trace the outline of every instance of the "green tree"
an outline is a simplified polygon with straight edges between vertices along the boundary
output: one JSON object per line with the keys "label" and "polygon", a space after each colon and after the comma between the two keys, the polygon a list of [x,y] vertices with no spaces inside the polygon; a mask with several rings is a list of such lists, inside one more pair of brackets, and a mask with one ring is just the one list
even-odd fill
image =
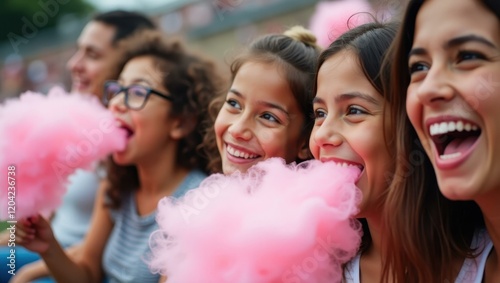
{"label": "green tree", "polygon": [[83,17],[87,15],[95,9],[93,6],[84,0],[0,0],[0,44],[15,40],[22,41],[34,36],[38,32],[42,30],[53,28],[57,25],[60,18],[65,15],[72,14],[78,17]]}

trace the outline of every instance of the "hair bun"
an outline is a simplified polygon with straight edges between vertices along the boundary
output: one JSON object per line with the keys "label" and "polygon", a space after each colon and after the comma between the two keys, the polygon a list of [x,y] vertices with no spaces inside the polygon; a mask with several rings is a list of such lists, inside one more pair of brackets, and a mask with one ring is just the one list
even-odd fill
{"label": "hair bun", "polygon": [[286,31],[285,30],[284,35],[301,42],[309,46],[314,48],[319,49],[319,46],[317,44],[317,39],[315,35],[310,31],[303,27],[298,25],[292,27]]}

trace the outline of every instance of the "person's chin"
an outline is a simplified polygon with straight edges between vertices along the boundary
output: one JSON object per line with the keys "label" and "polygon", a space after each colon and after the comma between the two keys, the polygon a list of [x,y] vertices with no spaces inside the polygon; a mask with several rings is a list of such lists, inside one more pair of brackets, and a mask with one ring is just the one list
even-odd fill
{"label": "person's chin", "polygon": [[254,165],[253,163],[251,164],[233,164],[229,162],[225,162],[227,163],[223,164],[223,171],[225,175],[228,175],[233,173],[237,171],[242,172],[240,173],[245,173],[250,167]]}
{"label": "person's chin", "polygon": [[449,176],[444,177],[439,174],[437,176],[438,185],[442,194],[448,199],[455,201],[462,201],[473,200],[477,198],[481,193],[481,186],[479,186],[479,182],[477,182],[475,176],[470,176],[472,175],[461,177],[447,177]]}
{"label": "person's chin", "polygon": [[72,85],[71,91],[75,93],[82,93],[86,94],[91,93],[90,87],[89,86],[85,84],[81,84],[77,83]]}
{"label": "person's chin", "polygon": [[127,155],[125,151],[121,152],[116,152],[112,154],[112,158],[113,160],[117,165],[124,166],[132,165],[132,161],[130,159]]}

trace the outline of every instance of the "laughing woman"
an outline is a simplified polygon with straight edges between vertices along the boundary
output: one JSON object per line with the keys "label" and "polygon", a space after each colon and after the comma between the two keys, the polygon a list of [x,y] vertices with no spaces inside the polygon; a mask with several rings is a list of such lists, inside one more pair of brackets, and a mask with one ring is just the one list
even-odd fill
{"label": "laughing woman", "polygon": [[[425,185],[418,179],[434,177],[433,172],[418,169],[409,176],[422,185],[391,192],[391,198],[408,214],[391,214],[392,231],[388,239],[393,239],[392,247],[412,247],[412,251],[428,249],[424,256],[413,259],[414,265],[427,265],[426,282],[500,282],[500,263],[498,250],[492,246],[500,246],[500,160],[500,130],[498,106],[500,102],[500,94],[497,87],[500,80],[500,6],[498,1],[488,0],[466,0],[460,1],[446,0],[410,1],[401,31],[395,43],[392,106],[395,111],[394,120],[406,121],[406,125],[400,129],[401,142],[398,150],[405,156],[411,154],[411,146],[419,139],[431,163],[440,189]],[[397,278],[410,283],[414,269],[405,269],[405,273],[393,274]],[[433,211],[439,211],[440,218],[426,217]],[[401,258],[391,257],[392,264],[397,265]],[[429,203],[434,199],[441,199],[440,205]],[[436,261],[434,254],[441,256],[441,261]],[[407,124],[408,118],[413,126]],[[431,245],[438,249],[432,250]]]}

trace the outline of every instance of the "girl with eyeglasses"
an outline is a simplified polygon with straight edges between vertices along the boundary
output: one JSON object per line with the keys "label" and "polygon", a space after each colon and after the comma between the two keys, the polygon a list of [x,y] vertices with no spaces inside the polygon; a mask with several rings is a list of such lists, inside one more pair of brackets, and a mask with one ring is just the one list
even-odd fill
{"label": "girl with eyeglasses", "polygon": [[208,161],[196,150],[202,141],[203,125],[209,102],[216,93],[221,81],[213,63],[187,51],[180,42],[165,39],[160,32],[141,32],[126,43],[131,45],[118,80],[105,83],[104,101],[116,117],[116,122],[128,132],[127,146],[123,151],[114,153],[109,161],[107,181],[98,193],[91,226],[82,246],[81,255],[76,259],[69,259],[56,240],[46,220],[39,216],[20,221],[17,241],[27,248],[40,254],[56,280],[62,282],[99,282],[106,278],[111,282],[159,282],[160,276],[150,272],[145,262],[145,257],[149,251],[148,241],[150,233],[158,228],[155,219],[158,200],[166,196],[181,197],[187,190],[197,187],[205,177],[204,169]]}

